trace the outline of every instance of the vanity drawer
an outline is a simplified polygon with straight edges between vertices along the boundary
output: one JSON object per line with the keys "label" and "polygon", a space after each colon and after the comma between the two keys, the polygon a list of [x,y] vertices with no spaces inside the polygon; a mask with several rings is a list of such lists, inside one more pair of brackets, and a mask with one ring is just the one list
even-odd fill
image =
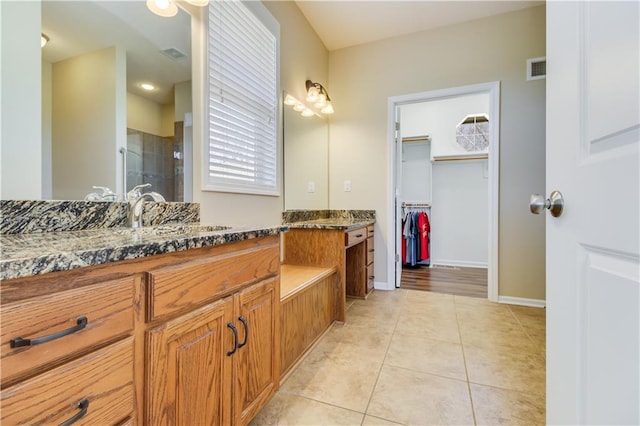
{"label": "vanity drawer", "polygon": [[368,291],[373,288],[374,280],[375,276],[374,275],[374,266],[373,264],[369,264],[366,269],[366,271],[367,277],[366,275],[367,283],[367,291]]}
{"label": "vanity drawer", "polygon": [[368,238],[372,238],[374,235],[374,225],[368,225],[367,228],[367,236]]}
{"label": "vanity drawer", "polygon": [[[54,362],[67,359],[100,343],[109,341],[132,331],[134,322],[133,307],[134,276],[124,278],[3,305],[1,309],[1,375],[3,385],[27,373],[34,374]],[[86,318],[86,324],[83,328],[81,318]]]}
{"label": "vanity drawer", "polygon": [[374,262],[374,239],[373,237],[369,237],[366,241],[366,251],[367,257],[366,264],[368,265]]}
{"label": "vanity drawer", "polygon": [[133,414],[134,408],[133,356],[133,337],[130,337],[13,386],[3,389],[0,394],[1,424],[59,424],[81,414],[80,402],[87,400],[86,413],[73,425],[114,425],[120,423]]}
{"label": "vanity drawer", "polygon": [[176,265],[164,267],[148,272],[149,293],[148,320],[150,321],[189,308],[194,308],[230,292],[239,287],[248,284],[279,274],[280,263],[279,258],[279,244],[272,244],[255,249],[245,250],[203,259],[199,259]]}
{"label": "vanity drawer", "polygon": [[365,227],[350,231],[345,232],[345,246],[349,247],[359,243],[363,241],[367,238],[367,232]]}

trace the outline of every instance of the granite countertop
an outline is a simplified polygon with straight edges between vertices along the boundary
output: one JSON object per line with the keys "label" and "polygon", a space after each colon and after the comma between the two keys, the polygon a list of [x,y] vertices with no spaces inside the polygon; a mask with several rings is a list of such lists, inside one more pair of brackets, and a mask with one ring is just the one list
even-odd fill
{"label": "granite countertop", "polygon": [[322,229],[351,230],[374,224],[375,222],[375,211],[371,210],[288,210],[283,213],[283,223],[287,225],[291,228]]}
{"label": "granite countertop", "polygon": [[224,227],[196,224],[192,223],[146,227],[135,230],[128,228],[111,228],[70,231],[2,235],[0,247],[0,280],[19,278],[136,258],[203,247],[220,245],[232,242],[274,235],[288,230],[288,225],[266,226],[238,226]]}
{"label": "granite countertop", "polygon": [[361,219],[339,218],[321,218],[287,223],[285,224],[290,228],[323,229],[352,230],[371,225],[375,223],[375,219]]}

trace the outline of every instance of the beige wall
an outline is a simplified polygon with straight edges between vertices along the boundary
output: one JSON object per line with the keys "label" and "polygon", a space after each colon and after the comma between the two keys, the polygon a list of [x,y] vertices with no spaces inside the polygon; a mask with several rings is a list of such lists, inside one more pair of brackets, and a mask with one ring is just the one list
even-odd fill
{"label": "beige wall", "polygon": [[134,129],[143,132],[160,136],[171,136],[173,132],[167,135],[163,126],[164,114],[164,106],[142,97],[131,93],[127,93],[127,128]]}
{"label": "beige wall", "polygon": [[[386,171],[388,167],[387,114],[388,97],[499,80],[501,84],[499,269],[499,295],[504,296],[537,299],[545,299],[544,221],[529,214],[527,204],[530,193],[544,191],[545,121],[545,80],[525,81],[526,58],[545,56],[545,7],[537,7],[520,11],[387,40],[334,51],[330,54],[330,74],[331,94],[336,112],[330,121],[330,209],[376,209],[377,215],[375,273],[377,281],[387,281],[387,248],[394,243],[387,240],[387,213],[391,202]],[[352,181],[352,192],[343,192],[343,180]]]}
{"label": "beige wall", "polygon": [[1,82],[0,130],[1,134],[0,166],[0,199],[40,199],[42,195],[42,166],[41,117],[41,55],[39,34],[41,23],[39,2],[0,2]]}
{"label": "beige wall", "polygon": [[112,47],[74,57],[54,64],[52,75],[52,111],[53,199],[81,199],[92,190],[92,185],[107,186],[115,192],[120,190],[121,165],[118,161],[118,148],[126,145],[126,91],[125,87],[126,75],[126,63],[125,52]]}
{"label": "beige wall", "polygon": [[[194,201],[201,204],[201,222],[228,224],[281,224],[281,214],[283,207],[283,197],[247,195],[206,191],[201,191],[202,155],[202,142],[204,138],[202,116],[203,94],[202,78],[198,78],[193,81],[194,88]],[[266,7],[280,25],[280,88],[300,97],[305,93],[304,83],[307,78],[326,82],[328,75],[328,53],[294,2],[265,2]],[[202,27],[196,12],[194,27],[196,42],[193,48],[194,52],[203,52],[201,35],[198,34]],[[203,69],[203,56],[195,59],[194,70]]]}

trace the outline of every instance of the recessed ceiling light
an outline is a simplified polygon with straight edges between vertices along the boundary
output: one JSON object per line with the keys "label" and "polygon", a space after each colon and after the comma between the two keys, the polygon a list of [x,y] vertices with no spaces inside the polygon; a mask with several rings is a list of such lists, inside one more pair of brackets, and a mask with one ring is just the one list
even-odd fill
{"label": "recessed ceiling light", "polygon": [[156,88],[157,87],[150,83],[142,83],[138,86],[144,90],[148,91],[152,91],[156,89]]}

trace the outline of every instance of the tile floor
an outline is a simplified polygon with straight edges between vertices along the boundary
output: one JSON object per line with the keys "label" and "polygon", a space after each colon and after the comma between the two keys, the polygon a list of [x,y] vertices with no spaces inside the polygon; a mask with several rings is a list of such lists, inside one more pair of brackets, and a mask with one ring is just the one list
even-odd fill
{"label": "tile floor", "polygon": [[545,423],[545,313],[543,309],[493,303],[483,299],[411,290],[397,290],[392,292],[376,291],[366,300],[348,300],[347,321],[346,325],[334,325],[285,381],[276,395],[252,421],[250,425],[498,425],[533,425]]}

